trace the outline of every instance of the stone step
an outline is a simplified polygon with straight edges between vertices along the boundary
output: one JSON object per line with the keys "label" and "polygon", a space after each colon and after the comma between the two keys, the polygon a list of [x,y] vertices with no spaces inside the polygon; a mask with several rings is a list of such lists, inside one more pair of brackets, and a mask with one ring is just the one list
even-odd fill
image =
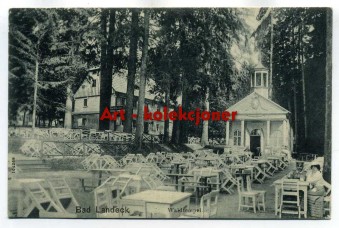
{"label": "stone step", "polygon": [[17,164],[18,167],[23,168],[45,168],[45,167],[49,168],[51,167],[47,164]]}
{"label": "stone step", "polygon": [[18,165],[32,165],[45,164],[45,161],[44,161],[40,159],[28,159],[26,160],[15,160],[15,163]]}
{"label": "stone step", "polygon": [[44,171],[48,171],[52,168],[47,166],[43,167],[37,167],[31,166],[29,167],[18,167],[20,168],[22,172],[37,172]]}

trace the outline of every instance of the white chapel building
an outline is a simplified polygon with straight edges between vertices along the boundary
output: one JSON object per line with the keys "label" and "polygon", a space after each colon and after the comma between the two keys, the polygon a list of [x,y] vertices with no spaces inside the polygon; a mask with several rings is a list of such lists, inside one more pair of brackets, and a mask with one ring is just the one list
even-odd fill
{"label": "white chapel building", "polygon": [[272,87],[272,83],[270,78],[268,69],[260,64],[255,69],[254,74],[251,75],[251,93],[241,100],[227,109],[229,112],[233,111],[237,111],[236,120],[231,122],[229,121],[226,122],[226,147],[230,148],[234,147],[247,148],[256,155],[267,153],[270,151],[280,151],[283,147],[290,151],[293,151],[293,131],[290,125],[289,116],[290,112],[271,100],[270,97]]}

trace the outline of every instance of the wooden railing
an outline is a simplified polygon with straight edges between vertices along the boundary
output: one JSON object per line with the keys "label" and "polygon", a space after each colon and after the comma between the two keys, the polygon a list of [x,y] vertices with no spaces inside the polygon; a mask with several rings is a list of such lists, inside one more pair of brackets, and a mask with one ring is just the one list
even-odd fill
{"label": "wooden railing", "polygon": [[[212,145],[225,145],[226,143],[225,139],[223,138],[210,138],[209,140],[209,144]],[[188,137],[188,144],[200,144],[201,140],[199,137]]]}
{"label": "wooden railing", "polygon": [[[34,128],[36,129],[28,128],[14,128],[10,127],[8,130],[9,138],[13,138],[38,139],[51,140],[74,141],[79,141],[77,140],[86,141],[97,141],[120,142],[128,142],[133,143],[135,139],[135,134],[119,132],[115,132],[110,130],[102,131],[98,131],[94,129],[83,130],[81,129],[75,129],[53,128]],[[153,135],[143,134],[143,143],[161,143],[162,139],[157,135]]]}

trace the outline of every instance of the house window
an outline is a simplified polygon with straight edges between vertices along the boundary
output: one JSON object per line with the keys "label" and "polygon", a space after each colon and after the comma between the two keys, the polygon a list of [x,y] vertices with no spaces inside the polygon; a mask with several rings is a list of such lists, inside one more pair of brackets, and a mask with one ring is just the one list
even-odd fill
{"label": "house window", "polygon": [[137,108],[138,102],[136,99],[134,102],[133,100],[133,107],[136,108]]}
{"label": "house window", "polygon": [[261,80],[261,73],[256,73],[256,86],[259,86],[257,87],[261,86],[262,81]]}
{"label": "house window", "polygon": [[237,130],[235,131],[234,132],[234,145],[236,146],[240,146],[241,144],[241,131]]}
{"label": "house window", "polygon": [[73,99],[72,104],[72,112],[74,112],[75,108],[75,101]]}
{"label": "house window", "polygon": [[84,101],[84,107],[87,107],[87,100],[89,99],[85,98]]}
{"label": "house window", "polygon": [[78,127],[81,127],[82,125],[82,118],[78,118],[77,121]]}
{"label": "house window", "polygon": [[92,82],[92,87],[96,87],[96,79],[93,79]]}
{"label": "house window", "polygon": [[82,126],[86,126],[87,122],[87,118],[82,118]]}
{"label": "house window", "polygon": [[117,106],[124,106],[126,103],[126,99],[121,97],[118,97],[117,100]]}
{"label": "house window", "polygon": [[33,119],[31,114],[27,114],[27,120],[28,122],[32,122]]}

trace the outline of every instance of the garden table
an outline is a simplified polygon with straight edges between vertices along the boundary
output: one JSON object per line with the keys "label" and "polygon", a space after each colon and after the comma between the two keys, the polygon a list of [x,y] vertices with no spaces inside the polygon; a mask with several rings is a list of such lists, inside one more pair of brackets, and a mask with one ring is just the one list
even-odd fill
{"label": "garden table", "polygon": [[[126,196],[122,197],[122,205],[124,200],[135,201],[136,203],[145,202],[146,212],[146,218],[152,218],[156,217],[161,218],[174,218],[179,217],[181,213],[180,209],[189,209],[189,201],[191,193],[178,192],[155,190],[148,190]],[[174,212],[178,210],[180,212]]]}
{"label": "garden table", "polygon": [[231,170],[231,173],[234,174],[235,174],[235,171],[238,170],[241,172],[244,170],[250,170],[251,179],[253,180],[254,176],[254,170],[255,166],[254,165],[242,164],[233,164],[229,166]]}

